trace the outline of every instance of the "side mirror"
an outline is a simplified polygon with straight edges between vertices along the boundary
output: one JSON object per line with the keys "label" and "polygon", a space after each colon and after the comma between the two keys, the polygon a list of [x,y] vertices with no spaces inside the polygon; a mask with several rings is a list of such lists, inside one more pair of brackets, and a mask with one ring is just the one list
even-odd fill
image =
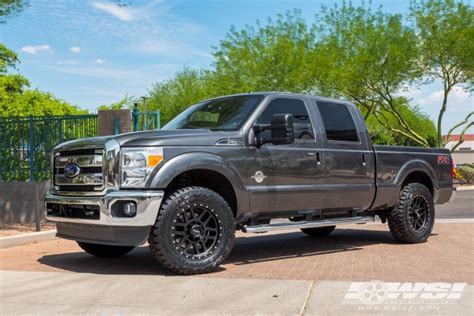
{"label": "side mirror", "polygon": [[294,131],[293,118],[291,114],[273,114],[271,121],[271,142],[275,145],[281,145],[290,144],[294,143]]}
{"label": "side mirror", "polygon": [[271,143],[275,145],[281,145],[290,144],[294,143],[294,131],[293,118],[291,114],[274,114],[271,120],[271,124],[264,124],[254,125],[253,129],[256,135],[264,131],[271,130],[271,139],[265,139],[261,137],[257,137],[257,147],[259,147],[266,143]]}

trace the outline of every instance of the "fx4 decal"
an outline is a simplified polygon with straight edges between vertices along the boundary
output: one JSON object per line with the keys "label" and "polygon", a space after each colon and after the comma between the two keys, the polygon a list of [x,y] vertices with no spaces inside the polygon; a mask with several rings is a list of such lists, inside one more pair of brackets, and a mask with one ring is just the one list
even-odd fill
{"label": "fx4 decal", "polygon": [[449,164],[451,163],[450,158],[449,156],[445,155],[439,155],[437,158],[437,164]]}

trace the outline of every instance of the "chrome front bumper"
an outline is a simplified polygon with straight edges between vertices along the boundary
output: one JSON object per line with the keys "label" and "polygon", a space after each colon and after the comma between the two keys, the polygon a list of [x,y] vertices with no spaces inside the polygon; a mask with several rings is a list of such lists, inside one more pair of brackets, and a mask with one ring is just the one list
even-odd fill
{"label": "chrome front bumper", "polygon": [[[149,192],[137,191],[116,190],[108,193],[104,196],[69,196],[59,195],[49,192],[45,195],[45,210],[46,218],[51,221],[65,223],[74,223],[95,225],[116,226],[151,226],[155,223],[159,209],[164,195],[164,191],[153,191]],[[58,204],[80,206],[98,206],[100,215],[98,219],[89,219],[58,216],[52,216],[48,215],[48,204]],[[116,201],[132,201],[136,203],[137,209],[136,215],[132,217],[116,217],[112,216],[111,207]]]}

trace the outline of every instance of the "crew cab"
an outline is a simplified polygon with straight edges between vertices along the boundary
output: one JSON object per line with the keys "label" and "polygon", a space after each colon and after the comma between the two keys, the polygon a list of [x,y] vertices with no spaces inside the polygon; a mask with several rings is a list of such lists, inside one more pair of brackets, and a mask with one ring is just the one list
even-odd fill
{"label": "crew cab", "polygon": [[373,145],[361,114],[353,103],[341,100],[298,94],[267,92],[232,95],[203,101],[190,107],[159,130],[77,140],[59,144],[52,153],[52,185],[45,197],[46,218],[57,223],[57,236],[74,240],[87,252],[98,257],[118,257],[147,242],[156,259],[164,266],[180,274],[206,273],[215,270],[231,252],[236,229],[248,233],[258,233],[276,230],[301,229],[305,234],[315,237],[329,235],[338,225],[371,222],[378,216],[389,228],[395,240],[406,243],[426,242],[431,233],[435,218],[434,204],[448,203],[453,194],[452,161],[447,149],[378,146]]}

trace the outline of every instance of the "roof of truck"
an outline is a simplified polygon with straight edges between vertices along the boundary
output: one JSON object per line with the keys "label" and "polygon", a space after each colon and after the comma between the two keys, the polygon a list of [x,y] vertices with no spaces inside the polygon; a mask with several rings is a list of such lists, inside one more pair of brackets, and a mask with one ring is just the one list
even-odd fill
{"label": "roof of truck", "polygon": [[292,97],[305,97],[310,98],[321,101],[328,101],[347,104],[351,104],[353,103],[347,100],[327,97],[324,97],[316,95],[305,94],[301,93],[284,92],[274,91],[269,91],[255,92],[251,91],[253,92],[243,93],[234,94],[230,95],[221,96],[211,99],[216,99],[224,97],[236,96],[249,95],[259,95],[270,96],[275,95],[273,96]]}

